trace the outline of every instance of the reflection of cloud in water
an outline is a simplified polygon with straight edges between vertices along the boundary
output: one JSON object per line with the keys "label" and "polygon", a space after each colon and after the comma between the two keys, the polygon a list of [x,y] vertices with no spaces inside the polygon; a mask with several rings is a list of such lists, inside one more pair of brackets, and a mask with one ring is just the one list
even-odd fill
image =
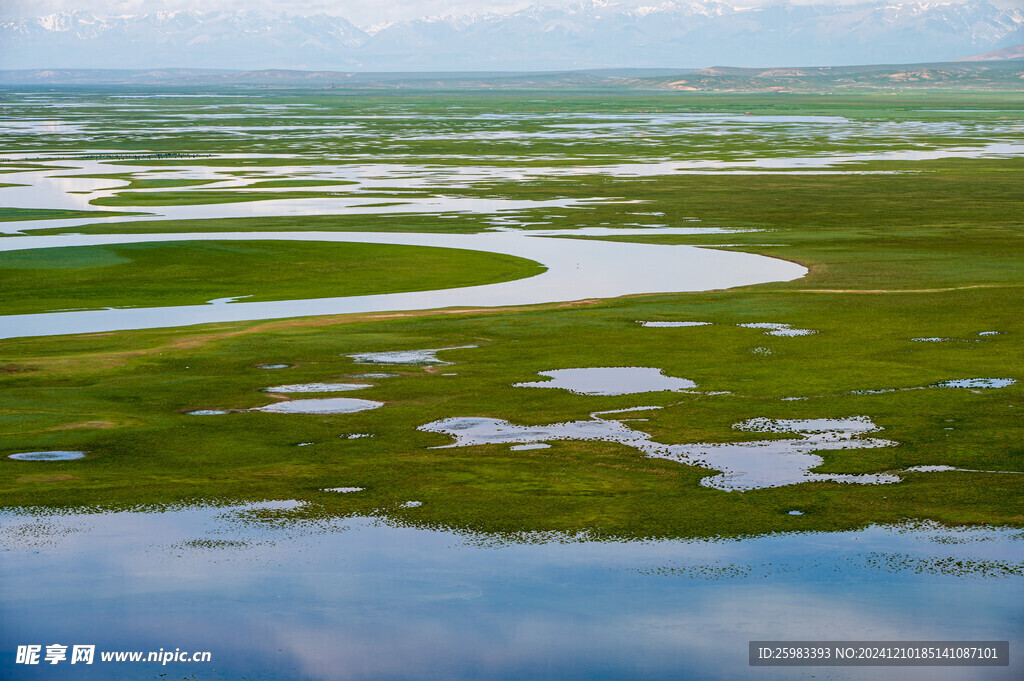
{"label": "reflection of cloud in water", "polygon": [[[260,512],[288,512],[287,504],[258,504],[240,508],[189,507],[167,512],[53,515],[42,520],[12,512],[0,513],[0,538],[7,550],[0,572],[5,588],[5,609],[19,626],[0,630],[0,644],[11,650],[18,640],[57,638],[147,650],[167,643],[216,652],[218,672],[227,678],[412,679],[460,678],[519,679],[670,678],[793,679],[792,669],[748,669],[745,646],[754,639],[938,640],[979,639],[1020,641],[1024,633],[1018,614],[1024,581],[1019,574],[1021,531],[1004,528],[950,529],[928,524],[873,527],[853,532],[779,534],[735,540],[589,542],[489,543],[486,537],[392,526],[367,518],[261,523]],[[950,679],[1017,679],[1021,668],[1014,648],[1012,668],[999,670],[952,669]],[[942,680],[942,669],[900,669],[900,679]],[[919,574],[922,565],[943,565],[952,559],[966,566],[962,574],[939,570]],[[858,670],[856,678],[888,681],[892,669]],[[111,671],[83,670],[82,679],[108,681]],[[72,604],[90,617],[59,617]],[[195,671],[178,666],[168,673]]]}

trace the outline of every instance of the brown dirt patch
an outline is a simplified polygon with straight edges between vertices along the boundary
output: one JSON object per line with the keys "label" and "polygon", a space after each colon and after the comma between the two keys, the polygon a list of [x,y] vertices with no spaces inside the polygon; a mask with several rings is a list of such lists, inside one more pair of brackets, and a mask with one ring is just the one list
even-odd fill
{"label": "brown dirt patch", "polygon": [[23,476],[16,478],[16,482],[21,483],[44,483],[66,481],[80,479],[80,476],[65,474],[51,474],[49,475],[35,475]]}
{"label": "brown dirt patch", "polygon": [[106,429],[119,427],[117,426],[119,425],[108,421],[86,421],[82,422],[77,422],[54,427],[46,429],[50,431],[59,431],[79,429]]}
{"label": "brown dirt patch", "polygon": [[2,364],[0,367],[0,373],[5,373],[9,374],[22,373],[35,371],[39,368],[33,365],[15,364]]}

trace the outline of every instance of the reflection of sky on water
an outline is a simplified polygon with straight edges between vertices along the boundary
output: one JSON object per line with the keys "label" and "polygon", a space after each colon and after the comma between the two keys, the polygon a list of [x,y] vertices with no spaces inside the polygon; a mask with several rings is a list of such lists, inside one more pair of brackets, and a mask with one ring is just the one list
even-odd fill
{"label": "reflection of sky on water", "polygon": [[[385,526],[361,519],[267,524],[245,519],[245,509],[191,508],[172,512],[40,517],[0,514],[4,622],[0,654],[10,658],[17,643],[95,643],[101,648],[211,650],[219,676],[206,665],[171,666],[158,672],[197,674],[197,678],[322,679],[576,679],[793,678],[890,679],[892,669],[747,668],[747,641],[754,639],[908,640],[1011,639],[1011,660],[1020,660],[1023,629],[1019,613],[1024,590],[1020,531],[999,529],[945,530],[930,526],[869,529],[850,533],[776,535],[737,541],[699,541],[496,543],[481,537]],[[900,679],[1019,679],[1021,663],[1009,668],[901,668]],[[141,678],[131,665],[98,665],[75,673],[81,679]],[[20,668],[15,678],[54,678],[51,670]],[[967,567],[949,569],[951,557]]]}
{"label": "reflection of sky on water", "polygon": [[562,369],[538,372],[545,380],[512,384],[517,387],[548,388],[561,389],[580,394],[593,395],[617,395],[664,391],[676,391],[695,388],[696,384],[692,380],[664,375],[663,369],[647,367],[592,367],[586,368]]}

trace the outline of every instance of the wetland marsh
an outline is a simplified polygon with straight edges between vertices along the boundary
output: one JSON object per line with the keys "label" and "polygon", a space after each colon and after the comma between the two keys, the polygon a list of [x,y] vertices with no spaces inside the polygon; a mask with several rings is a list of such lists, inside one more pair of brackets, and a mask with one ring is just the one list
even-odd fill
{"label": "wetland marsh", "polygon": [[[0,172],[0,540],[4,553],[2,665],[21,642],[92,635],[107,648],[209,647],[222,665],[167,667],[182,678],[392,678],[516,678],[798,678],[887,679],[887,669],[747,668],[749,639],[1010,639],[1010,667],[918,669],[903,679],[1019,679],[1024,651],[1024,505],[1024,320],[1024,107],[1016,94],[788,95],[352,94],[263,91],[183,98],[147,93],[128,101],[114,91],[3,92],[8,114]],[[73,601],[89,616],[55,630],[50,623]]]}

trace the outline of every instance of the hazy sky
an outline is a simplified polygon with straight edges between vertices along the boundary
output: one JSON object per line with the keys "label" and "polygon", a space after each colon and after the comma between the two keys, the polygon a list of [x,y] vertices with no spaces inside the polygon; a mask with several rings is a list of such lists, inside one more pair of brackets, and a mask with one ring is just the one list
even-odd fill
{"label": "hazy sky", "polygon": [[[406,0],[399,2],[391,0],[0,0],[0,16],[31,17],[58,11],[85,10],[101,15],[133,14],[178,9],[191,9],[203,11],[246,9],[259,9],[292,14],[307,14],[324,13],[342,16],[361,26],[433,15],[459,15],[479,13],[512,11],[535,4],[551,6],[566,6],[576,4],[578,0]],[[792,0],[792,4],[855,4],[871,0]],[[741,7],[749,7],[768,3],[775,0],[723,0],[728,4]],[[653,5],[661,4],[664,0],[615,0],[624,4]],[[990,0],[994,5],[1004,7],[1013,6],[1021,0]],[[904,0],[892,0],[892,4],[903,4]]]}

